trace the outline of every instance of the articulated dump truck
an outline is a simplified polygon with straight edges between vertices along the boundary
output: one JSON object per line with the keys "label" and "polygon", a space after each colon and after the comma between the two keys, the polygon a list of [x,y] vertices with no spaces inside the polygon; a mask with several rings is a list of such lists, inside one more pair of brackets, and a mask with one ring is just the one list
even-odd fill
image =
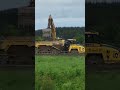
{"label": "articulated dump truck", "polygon": [[0,64],[31,64],[33,63],[34,55],[34,38],[32,37],[19,37],[15,36],[17,37],[7,37],[1,40],[0,41]]}
{"label": "articulated dump truck", "polygon": [[86,63],[89,64],[104,64],[102,63],[111,64],[116,64],[120,63],[120,49],[116,47],[106,44],[101,43],[100,40],[99,33],[97,32],[86,32],[85,35],[86,40],[86,44],[85,51],[86,51],[85,53],[86,59]]}

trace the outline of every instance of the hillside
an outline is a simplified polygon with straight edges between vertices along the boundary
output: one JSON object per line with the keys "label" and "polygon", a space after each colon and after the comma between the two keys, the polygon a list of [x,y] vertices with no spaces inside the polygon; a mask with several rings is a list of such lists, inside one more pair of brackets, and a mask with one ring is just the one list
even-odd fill
{"label": "hillside", "polygon": [[[56,30],[57,37],[64,38],[64,39],[73,38],[77,39],[80,43],[83,43],[84,41],[84,37],[85,39],[84,34],[85,28],[83,27],[57,27]],[[37,37],[39,37],[37,36],[42,37],[42,31],[41,30],[37,30],[35,33],[35,36]]]}

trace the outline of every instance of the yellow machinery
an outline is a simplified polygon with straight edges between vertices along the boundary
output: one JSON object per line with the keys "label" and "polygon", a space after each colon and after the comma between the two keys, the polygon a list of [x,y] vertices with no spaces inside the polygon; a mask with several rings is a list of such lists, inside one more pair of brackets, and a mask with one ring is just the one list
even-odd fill
{"label": "yellow machinery", "polygon": [[80,54],[85,53],[85,47],[82,45],[76,43],[76,39],[69,39],[66,41],[70,41],[71,42],[69,46],[68,51],[70,53],[79,53]]}
{"label": "yellow machinery", "polygon": [[1,44],[0,42],[0,64],[25,64],[25,63],[29,64],[33,64],[34,60],[33,62],[34,58],[34,37],[7,37],[2,40],[0,40]]}
{"label": "yellow machinery", "polygon": [[4,39],[6,40],[1,40],[2,44],[1,42],[0,49],[3,49],[5,51],[9,51],[7,50],[13,46],[20,46],[33,47],[34,45],[34,38],[32,37],[8,37],[6,38]]}
{"label": "yellow machinery", "polygon": [[64,45],[64,40],[59,40],[61,41],[36,41],[35,44],[36,49],[36,53],[41,54],[55,54],[60,53],[61,50]]}
{"label": "yellow machinery", "polygon": [[48,29],[52,30],[51,31],[51,34],[50,32],[52,39],[52,40],[38,41],[35,42],[36,52],[37,53],[42,54],[40,53],[44,54],[48,54],[52,53],[53,54],[60,53],[60,52],[63,48],[65,41],[66,40],[56,39],[56,29],[51,15],[50,14],[48,21]]}
{"label": "yellow machinery", "polygon": [[[84,47],[78,44],[72,43],[70,43],[71,42],[70,39],[66,41],[62,39],[57,39],[56,36],[56,29],[51,15],[50,14],[48,21],[48,28],[52,29],[51,30],[51,34],[52,40],[50,41],[51,40],[41,41],[36,41],[35,44],[36,49],[36,53],[43,54],[52,53],[50,54],[55,54],[63,52],[69,52],[70,53],[74,51],[77,51],[77,53],[84,53],[85,49],[83,49]],[[67,41],[67,45],[66,43]],[[69,44],[68,43],[69,41]]]}
{"label": "yellow machinery", "polygon": [[77,44],[71,44],[69,48],[69,51],[67,52],[74,53],[81,53],[79,54],[85,53],[85,49],[84,46]]}
{"label": "yellow machinery", "polygon": [[118,48],[105,44],[103,44],[100,42],[99,33],[97,32],[87,32],[85,33],[86,43],[86,48],[85,46],[86,50],[85,48],[86,53],[85,51],[86,59],[86,63],[90,63],[88,64],[93,63],[91,64],[96,63],[116,63],[120,62],[120,53]]}

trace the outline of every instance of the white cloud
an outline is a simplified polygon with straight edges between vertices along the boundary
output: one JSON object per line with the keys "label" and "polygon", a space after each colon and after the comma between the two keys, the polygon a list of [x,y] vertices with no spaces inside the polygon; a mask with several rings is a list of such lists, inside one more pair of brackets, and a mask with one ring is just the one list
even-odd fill
{"label": "white cloud", "polygon": [[[55,1],[51,0],[36,0],[35,10],[36,16],[35,14],[36,20],[36,25],[37,29],[40,28],[44,27],[47,21],[49,14],[50,14],[54,17],[52,18],[56,20],[53,21],[60,22],[62,23],[60,24],[61,23],[56,24],[59,26],[63,26],[65,25],[65,26],[69,24],[75,26],[74,23],[77,23],[72,21],[76,21],[76,18],[81,18],[85,18],[85,0],[68,0],[70,1],[66,0],[53,0]],[[68,22],[68,17],[70,20],[69,21],[69,23],[67,24],[64,24],[67,19]],[[40,23],[42,22],[42,24],[40,25],[37,24]],[[62,19],[60,18],[64,18],[64,20]],[[71,18],[72,18],[71,20],[70,17]],[[81,19],[77,19],[79,20]],[[46,21],[44,21],[45,19]],[[44,17],[44,20],[43,19]],[[62,21],[59,21],[60,20]],[[84,23],[83,24],[84,26]]]}

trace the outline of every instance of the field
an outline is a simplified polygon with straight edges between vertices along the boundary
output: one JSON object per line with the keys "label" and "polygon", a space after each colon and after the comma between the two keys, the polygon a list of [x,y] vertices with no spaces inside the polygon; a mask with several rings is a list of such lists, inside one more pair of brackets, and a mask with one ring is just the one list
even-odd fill
{"label": "field", "polygon": [[35,63],[35,90],[85,90],[85,71],[84,56],[36,56]]}
{"label": "field", "polygon": [[[120,70],[111,70],[95,71],[93,70],[85,73],[84,56],[83,57],[77,56],[73,57],[73,56],[50,56],[36,56],[36,61],[35,74],[35,78],[34,75],[34,69],[32,66],[31,68],[27,67],[23,68],[24,67],[4,68],[0,67],[0,90],[34,90],[34,83],[35,85],[35,90],[85,90],[86,87],[86,90],[120,90],[120,85],[119,87],[120,79]],[[85,77],[86,75],[86,79]],[[35,80],[35,84],[34,82]]]}
{"label": "field", "polygon": [[0,90],[34,90],[34,74],[33,70],[34,72],[33,68],[30,68],[26,67],[28,68],[24,67],[26,68],[21,67],[23,68],[19,67],[20,68],[16,67],[3,67],[5,68],[1,67],[0,68]]}
{"label": "field", "polygon": [[92,71],[86,74],[86,83],[85,81],[86,86],[86,88],[85,86],[86,90],[120,90],[120,84],[119,86],[120,80],[120,70],[110,70],[108,71],[99,71],[95,72],[97,71]]}

